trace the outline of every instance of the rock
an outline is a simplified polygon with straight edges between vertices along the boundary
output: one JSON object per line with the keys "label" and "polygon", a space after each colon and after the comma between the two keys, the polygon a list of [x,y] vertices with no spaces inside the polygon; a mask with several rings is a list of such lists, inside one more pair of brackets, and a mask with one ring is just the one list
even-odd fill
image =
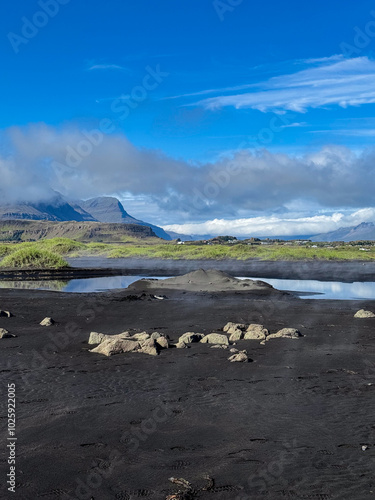
{"label": "rock", "polygon": [[228,360],[231,362],[248,362],[249,359],[246,351],[241,351],[229,357]]}
{"label": "rock", "polygon": [[150,355],[156,356],[160,353],[159,352],[160,347],[159,346],[155,340],[149,338],[141,343],[140,348],[137,352],[144,353]]}
{"label": "rock", "polygon": [[283,328],[276,333],[271,335],[267,336],[266,340],[268,341],[269,339],[276,338],[285,338],[296,339],[300,337],[302,337],[302,335],[299,331],[299,330],[292,328]]}
{"label": "rock", "polygon": [[231,343],[232,342],[237,342],[237,341],[242,339],[244,335],[243,331],[241,330],[237,330],[236,332],[231,334],[229,339]]}
{"label": "rock", "polygon": [[247,329],[244,335],[244,339],[247,340],[264,340],[269,334],[269,332],[263,325],[259,324],[250,324]]}
{"label": "rock", "polygon": [[178,341],[180,344],[180,342],[189,343],[200,342],[201,340],[204,336],[203,334],[191,332],[187,332],[180,336],[180,337]]}
{"label": "rock", "polygon": [[229,334],[231,334],[235,333],[239,330],[240,331],[242,331],[246,329],[246,325],[245,324],[229,322],[223,327],[223,331]]}
{"label": "rock", "polygon": [[142,333],[135,334],[130,337],[132,339],[140,341],[144,341],[150,339],[150,335],[146,332],[142,332]]}
{"label": "rock", "polygon": [[88,344],[99,344],[103,342],[105,340],[121,340],[129,338],[129,331],[128,333],[127,331],[120,334],[112,335],[94,332],[91,332],[89,337]]}
{"label": "rock", "polygon": [[16,335],[10,334],[6,329],[2,328],[0,328],[0,339],[7,338],[11,338],[16,337]]}
{"label": "rock", "polygon": [[130,340],[118,339],[106,339],[100,343],[97,347],[91,350],[90,352],[102,354],[109,356],[122,353],[131,352],[138,350],[140,346],[139,342]]}
{"label": "rock", "polygon": [[203,337],[200,341],[202,343],[218,344],[223,345],[227,345],[229,344],[229,340],[227,336],[225,335],[220,334],[216,333],[212,333]]}
{"label": "rock", "polygon": [[151,339],[155,340],[161,337],[163,337],[161,336],[163,335],[158,332],[153,332],[150,337]]}
{"label": "rock", "polygon": [[365,451],[369,449],[370,448],[366,445],[362,445],[361,447],[362,451]]}
{"label": "rock", "polygon": [[226,349],[229,347],[226,345],[213,345],[212,344],[211,349],[214,348]]}
{"label": "rock", "polygon": [[175,343],[175,347],[179,349],[183,349],[188,348],[187,342],[186,344],[184,341],[179,341],[176,345]]}
{"label": "rock", "polygon": [[163,336],[161,336],[156,339],[156,343],[163,349],[165,349],[169,348],[169,343],[167,338]]}
{"label": "rock", "polygon": [[354,318],[362,318],[360,319],[369,318],[374,318],[375,316],[375,315],[373,312],[364,310],[363,308],[355,313]]}
{"label": "rock", "polygon": [[235,348],[231,348],[230,351],[232,353],[238,353],[239,351],[239,350]]}
{"label": "rock", "polygon": [[11,312],[7,311],[0,310],[0,317],[8,317],[8,318],[12,317],[12,316]]}
{"label": "rock", "polygon": [[106,334],[95,332],[91,332],[89,337],[88,344],[99,344],[105,340],[108,336]]}
{"label": "rock", "polygon": [[40,323],[41,326],[52,326],[55,322],[52,318],[48,317],[47,317],[43,319]]}
{"label": "rock", "polygon": [[131,336],[129,331],[125,331],[117,335],[120,337],[123,338],[130,338]]}

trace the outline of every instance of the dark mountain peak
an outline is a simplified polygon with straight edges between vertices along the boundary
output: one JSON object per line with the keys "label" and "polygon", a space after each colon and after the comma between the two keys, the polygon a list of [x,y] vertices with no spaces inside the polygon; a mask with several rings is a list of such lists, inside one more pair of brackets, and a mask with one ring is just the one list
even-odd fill
{"label": "dark mountain peak", "polygon": [[79,202],[80,206],[94,217],[101,222],[126,222],[137,221],[127,213],[122,204],[117,198],[113,197],[97,197],[88,200]]}
{"label": "dark mountain peak", "polygon": [[163,229],[157,226],[150,224],[138,219],[136,219],[127,213],[122,204],[117,198],[104,196],[95,198],[80,202],[81,207],[92,215],[97,220],[101,222],[118,223],[132,223],[150,227],[158,237],[168,240],[171,240],[170,235],[166,233]]}
{"label": "dark mountain peak", "polygon": [[30,220],[67,221],[75,221],[80,222],[87,221],[109,223],[134,224],[151,228],[158,237],[168,240],[172,238],[161,228],[134,218],[127,213],[122,204],[117,198],[107,196],[94,198],[84,201],[70,201],[58,192],[51,190],[50,196],[45,200],[38,202],[23,202],[8,204],[0,204],[0,220]]}

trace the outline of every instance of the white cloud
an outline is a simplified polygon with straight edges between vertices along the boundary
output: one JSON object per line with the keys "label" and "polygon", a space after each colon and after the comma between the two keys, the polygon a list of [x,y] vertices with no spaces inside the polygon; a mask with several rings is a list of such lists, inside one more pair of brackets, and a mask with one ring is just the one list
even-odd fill
{"label": "white cloud", "polygon": [[375,129],[331,129],[329,130],[318,130],[310,131],[310,133],[321,133],[328,134],[345,136],[362,137],[374,137],[375,135]]}
{"label": "white cloud", "polygon": [[309,125],[305,122],[294,122],[286,125],[282,125],[281,127],[282,129],[289,128],[299,128],[308,126]]}
{"label": "white cloud", "polygon": [[215,218],[230,219],[262,214],[309,211],[309,215],[323,208],[331,211],[339,211],[343,208],[354,210],[373,205],[373,180],[375,173],[375,150],[356,155],[349,148],[329,146],[307,155],[297,157],[285,154],[275,154],[265,150],[254,152],[243,150],[219,158],[216,162],[196,164],[174,159],[159,151],[136,148],[122,133],[100,134],[94,125],[81,130],[75,125],[56,128],[40,124],[25,128],[13,127],[4,134],[12,155],[0,157],[0,199],[26,201],[39,199],[42,195],[35,191],[35,186],[47,196],[51,188],[75,199],[114,194],[121,197],[126,193],[136,199],[143,199],[151,217],[157,212],[158,221],[164,218],[164,222],[187,221],[203,221]]}
{"label": "white cloud", "polygon": [[85,68],[89,71],[98,70],[119,70],[123,71],[130,72],[130,70],[120,65],[114,64],[98,64],[92,63],[94,64],[89,64],[87,68]]}
{"label": "white cloud", "polygon": [[265,112],[280,112],[291,111],[304,113],[310,108],[318,108],[335,105],[342,107],[357,106],[370,103],[375,103],[375,88],[373,83],[375,76],[375,62],[366,57],[359,57],[345,60],[342,56],[334,56],[330,58],[324,58],[307,61],[314,66],[294,73],[281,75],[260,83],[251,92],[224,94],[233,90],[224,88],[222,95],[202,100],[197,104],[213,110],[227,106],[231,106],[237,109],[244,108],[250,108]]}
{"label": "white cloud", "polygon": [[362,222],[373,221],[375,218],[375,208],[367,208],[352,213],[348,215],[339,212],[329,215],[318,215],[307,217],[295,217],[297,218],[270,216],[238,219],[233,220],[217,219],[209,220],[202,223],[195,223],[164,225],[163,228],[168,231],[172,231],[183,234],[206,235],[229,235],[241,237],[278,236],[283,235],[287,236],[300,235],[313,235],[335,230],[341,227],[346,227],[358,225]]}

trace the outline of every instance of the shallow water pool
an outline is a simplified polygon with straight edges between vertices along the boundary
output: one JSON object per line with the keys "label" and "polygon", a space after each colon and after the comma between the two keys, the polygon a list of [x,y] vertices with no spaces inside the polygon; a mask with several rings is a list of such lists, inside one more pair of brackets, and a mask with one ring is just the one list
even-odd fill
{"label": "shallow water pool", "polygon": [[[375,282],[356,282],[352,283],[334,282],[327,282],[315,280],[301,280],[258,278],[251,278],[269,283],[276,289],[287,291],[295,291],[299,292],[301,298],[320,299],[355,300],[366,299],[375,300]],[[35,289],[42,290],[59,291],[71,293],[93,293],[126,288],[135,281],[146,277],[156,279],[152,276],[129,275],[127,276],[116,276],[80,279],[74,279],[67,281],[50,281],[46,280],[42,281],[33,280],[21,281],[0,281],[0,288],[27,289]],[[167,275],[162,277],[158,276],[157,279],[166,279]],[[244,276],[239,279],[246,279]]]}

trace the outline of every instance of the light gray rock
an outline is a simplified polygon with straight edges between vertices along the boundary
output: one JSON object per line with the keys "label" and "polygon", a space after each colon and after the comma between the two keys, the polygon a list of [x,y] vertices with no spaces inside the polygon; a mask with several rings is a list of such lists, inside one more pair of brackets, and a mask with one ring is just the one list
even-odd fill
{"label": "light gray rock", "polygon": [[119,337],[124,338],[130,338],[131,336],[130,332],[128,331],[123,331],[125,332],[120,332],[122,333],[118,334]]}
{"label": "light gray rock", "polygon": [[190,343],[200,342],[201,340],[204,336],[203,334],[191,332],[186,332],[179,338],[178,342]]}
{"label": "light gray rock", "polygon": [[188,348],[187,342],[186,344],[184,341],[180,341],[174,346],[178,349],[184,349]]}
{"label": "light gray rock", "polygon": [[375,316],[375,315],[373,312],[364,310],[363,308],[355,313],[354,318],[359,318],[363,319],[368,318],[374,318]]}
{"label": "light gray rock", "polygon": [[161,337],[163,337],[161,336],[163,335],[158,332],[153,332],[150,337],[151,339],[155,340]]}
{"label": "light gray rock", "polygon": [[140,348],[138,352],[154,356],[158,356],[160,348],[158,344],[155,340],[149,338],[149,339],[145,340],[140,343]]}
{"label": "light gray rock", "polygon": [[239,330],[240,331],[242,331],[246,329],[246,325],[241,323],[228,322],[223,328],[223,331],[229,334],[231,334],[235,333]]}
{"label": "light gray rock", "polygon": [[2,328],[0,328],[0,339],[7,338],[11,338],[16,337],[16,335],[10,334],[6,329]]}
{"label": "light gray rock", "polygon": [[129,332],[123,332],[120,334],[112,335],[95,332],[91,332],[89,337],[88,344],[99,344],[103,342],[105,340],[121,340],[130,338],[129,336]]}
{"label": "light gray rock", "polygon": [[228,336],[221,334],[216,333],[212,333],[203,337],[200,342],[203,343],[226,345],[230,344],[229,343],[229,341]]}
{"label": "light gray rock", "polygon": [[239,350],[235,348],[231,348],[230,351],[232,354],[240,352],[239,351]]}
{"label": "light gray rock", "polygon": [[144,341],[150,339],[150,335],[146,332],[142,332],[142,333],[135,334],[130,337],[132,339],[140,341]]}
{"label": "light gray rock", "polygon": [[159,348],[165,349],[169,348],[169,343],[167,338],[163,336],[161,336],[156,339],[156,343],[161,347]]}
{"label": "light gray rock", "polygon": [[280,330],[277,333],[269,335],[266,339],[267,341],[274,338],[282,338],[297,339],[302,336],[298,329],[292,328],[284,328]]}
{"label": "light gray rock", "polygon": [[237,330],[236,332],[231,334],[229,338],[230,342],[236,342],[240,340],[244,337],[244,334],[242,330]]}
{"label": "light gray rock", "polygon": [[215,348],[226,349],[229,347],[226,345],[213,345],[212,344],[211,349]]}
{"label": "light gray rock", "polygon": [[246,351],[241,351],[237,353],[232,355],[227,359],[231,362],[248,362],[249,359]]}
{"label": "light gray rock", "polygon": [[95,353],[103,354],[107,356],[111,356],[117,354],[129,352],[133,352],[139,349],[140,346],[138,341],[115,339],[116,340],[110,339],[106,339],[100,343],[97,347],[89,351]]}
{"label": "light gray rock", "polygon": [[0,317],[8,317],[8,318],[12,317],[12,315],[10,311],[6,311],[0,310]]}
{"label": "light gray rock", "polygon": [[43,319],[40,323],[41,326],[52,326],[55,322],[51,317],[47,317]]}
{"label": "light gray rock", "polygon": [[91,332],[89,337],[88,344],[99,344],[102,342],[107,339],[108,335],[101,333],[95,332]]}
{"label": "light gray rock", "polygon": [[264,340],[269,334],[269,332],[263,325],[259,324],[250,324],[247,329],[244,335],[244,339],[247,340]]}

